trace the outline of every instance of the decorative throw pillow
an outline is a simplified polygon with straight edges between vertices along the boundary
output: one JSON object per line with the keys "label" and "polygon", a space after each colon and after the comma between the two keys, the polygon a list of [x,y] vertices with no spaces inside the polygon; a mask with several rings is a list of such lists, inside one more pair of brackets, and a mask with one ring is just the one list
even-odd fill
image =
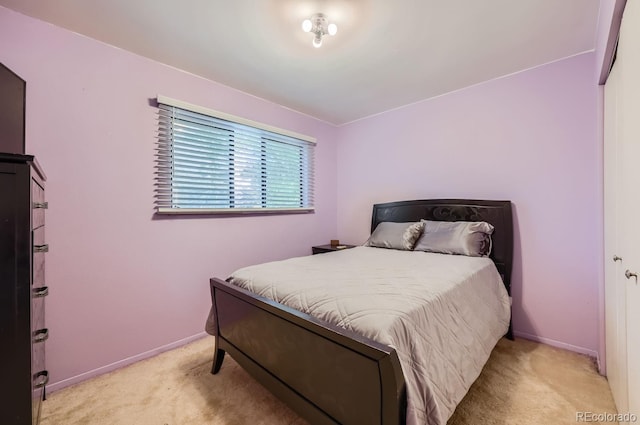
{"label": "decorative throw pillow", "polygon": [[412,250],[416,242],[419,238],[425,225],[423,222],[404,222],[400,223],[390,222],[380,222],[364,246],[388,248],[402,250]]}
{"label": "decorative throw pillow", "polygon": [[492,243],[491,238],[494,228],[491,224],[484,222],[466,222],[462,221],[452,222],[422,220],[425,225],[422,235],[415,245],[414,250],[450,254],[457,254],[478,257],[486,257],[490,255]]}

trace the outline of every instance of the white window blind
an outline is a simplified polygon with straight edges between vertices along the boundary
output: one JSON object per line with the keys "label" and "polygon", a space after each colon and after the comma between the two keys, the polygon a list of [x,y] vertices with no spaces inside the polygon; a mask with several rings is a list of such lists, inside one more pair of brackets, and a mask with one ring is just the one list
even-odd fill
{"label": "white window blind", "polygon": [[257,212],[304,212],[313,211],[314,155],[315,142],[312,138],[164,97],[158,96],[159,110],[159,129],[156,162],[156,207],[158,213],[234,213]]}

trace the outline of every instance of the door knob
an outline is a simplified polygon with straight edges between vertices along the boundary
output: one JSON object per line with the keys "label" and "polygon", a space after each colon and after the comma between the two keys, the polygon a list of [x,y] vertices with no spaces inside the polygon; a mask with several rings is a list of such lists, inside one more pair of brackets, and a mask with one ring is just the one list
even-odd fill
{"label": "door knob", "polygon": [[618,261],[622,261],[622,258],[616,255],[613,256],[613,260],[614,262]]}
{"label": "door knob", "polygon": [[626,278],[629,279],[632,277],[634,277],[637,284],[638,277],[637,273],[630,272],[629,270],[626,270],[625,273]]}

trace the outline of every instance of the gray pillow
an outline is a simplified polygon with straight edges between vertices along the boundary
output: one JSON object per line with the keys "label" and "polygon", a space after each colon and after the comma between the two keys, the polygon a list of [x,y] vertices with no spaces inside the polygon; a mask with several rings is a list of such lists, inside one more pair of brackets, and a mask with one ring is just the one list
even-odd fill
{"label": "gray pillow", "polygon": [[459,221],[455,222],[435,221],[422,220],[425,225],[422,235],[415,245],[414,250],[421,251],[449,254],[457,254],[478,257],[486,257],[490,255],[491,249],[491,235],[495,229],[491,224],[484,222],[469,222]]}
{"label": "gray pillow", "polygon": [[404,222],[400,223],[390,222],[380,222],[376,228],[364,246],[388,248],[402,250],[412,250],[416,242],[422,233],[425,223],[421,222]]}

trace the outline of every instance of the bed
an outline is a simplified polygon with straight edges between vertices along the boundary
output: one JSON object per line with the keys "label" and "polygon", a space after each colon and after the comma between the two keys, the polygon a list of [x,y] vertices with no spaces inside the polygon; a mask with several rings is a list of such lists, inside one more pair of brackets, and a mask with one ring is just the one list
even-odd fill
{"label": "bed", "polygon": [[[217,338],[211,373],[217,374],[227,352],[255,378],[312,424],[369,424],[392,425],[423,423],[443,424],[461,397],[478,375],[497,340],[493,324],[493,336],[484,341],[464,343],[480,354],[474,365],[466,366],[466,353],[456,355],[457,363],[444,356],[434,355],[431,371],[423,356],[414,353],[406,347],[414,343],[412,339],[376,333],[373,325],[364,328],[350,318],[346,323],[338,312],[351,307],[340,304],[333,309],[326,306],[332,302],[315,302],[313,292],[287,296],[287,289],[275,288],[268,283],[262,285],[254,283],[253,276],[269,276],[270,264],[262,267],[242,269],[226,281],[215,277],[210,280],[212,308],[207,330]],[[485,221],[494,226],[490,259],[472,259],[464,262],[474,268],[467,275],[494,274],[503,293],[509,294],[512,263],[513,237],[511,205],[508,201],[444,200],[416,200],[373,205],[371,232],[382,222],[412,222],[424,219],[435,221]],[[311,285],[325,279],[327,292],[335,292],[338,300],[356,298],[347,285],[334,283],[350,273],[346,265],[363,260],[379,264],[389,259],[391,265],[402,264],[394,272],[417,269],[419,252],[399,254],[386,249],[359,247],[343,251],[321,255],[312,260],[303,258],[287,260],[289,293],[295,282],[295,271],[319,268],[330,270],[328,275],[299,274],[300,286]],[[435,263],[434,256],[439,256],[451,271],[460,269],[461,256],[432,255],[419,257],[427,264]],[[492,297],[474,283],[468,283],[465,290],[480,291],[469,296],[476,305],[491,302]],[[422,381],[439,382],[429,374],[440,375],[438,362],[451,362],[454,375],[442,374],[438,385],[428,386]],[[436,326],[435,319],[424,322],[426,327],[435,327],[434,347],[443,332],[452,332],[446,324]],[[436,295],[436,301],[450,311],[464,311],[467,307],[443,301]],[[473,333],[484,334],[485,323],[492,320],[485,314]],[[357,273],[376,289],[376,274]],[[292,307],[305,303],[315,306],[311,315]],[[381,292],[371,295],[374,305],[387,290],[381,285]],[[504,330],[511,338],[511,327],[508,317]],[[449,382],[461,381],[455,390],[449,391]],[[418,403],[418,398],[425,396],[424,407]],[[456,393],[448,398],[439,394],[448,392]],[[460,334],[465,340],[476,337]],[[390,296],[389,304],[399,303]],[[419,416],[422,408],[429,414]]]}

